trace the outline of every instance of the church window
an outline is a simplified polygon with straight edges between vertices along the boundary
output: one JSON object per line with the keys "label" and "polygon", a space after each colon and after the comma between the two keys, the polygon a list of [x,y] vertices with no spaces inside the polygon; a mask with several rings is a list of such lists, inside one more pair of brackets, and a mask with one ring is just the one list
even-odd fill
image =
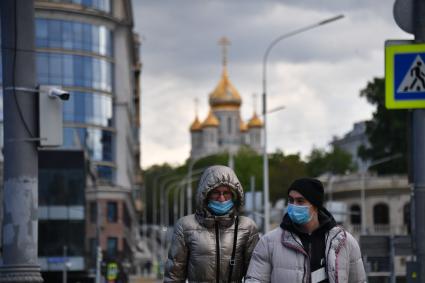
{"label": "church window", "polygon": [[231,134],[232,132],[232,118],[230,117],[228,117],[228,134]]}

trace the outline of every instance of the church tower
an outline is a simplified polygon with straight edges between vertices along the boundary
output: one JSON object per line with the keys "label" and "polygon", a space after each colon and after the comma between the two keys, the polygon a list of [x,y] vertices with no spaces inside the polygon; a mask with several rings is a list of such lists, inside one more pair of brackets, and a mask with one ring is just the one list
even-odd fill
{"label": "church tower", "polygon": [[219,137],[218,135],[219,121],[212,111],[210,110],[209,114],[205,120],[202,124],[202,128],[203,132],[202,134],[203,150],[203,155],[208,155],[213,154],[218,152],[218,145],[219,147],[218,141]]}
{"label": "church tower", "polygon": [[219,42],[223,49],[222,74],[220,79],[216,87],[209,95],[209,103],[212,111],[219,120],[218,137],[218,143],[224,151],[236,152],[239,148],[241,139],[240,124],[240,107],[242,103],[241,96],[235,87],[234,87],[229,78],[227,68],[227,46],[231,44],[227,38],[223,37]]}
{"label": "church tower", "polygon": [[262,130],[263,124],[262,122],[255,111],[254,112],[252,118],[249,120],[248,125],[249,145],[252,149],[261,154],[262,148],[261,134]]}
{"label": "church tower", "polygon": [[249,120],[248,124],[243,121],[241,117],[240,109],[242,102],[241,96],[238,91],[230,81],[227,68],[227,48],[230,43],[228,39],[224,37],[219,41],[223,51],[222,72],[219,81],[214,89],[209,95],[209,104],[210,108],[207,118],[201,123],[196,109],[195,118],[190,127],[191,139],[191,146],[190,159],[197,159],[209,155],[224,152],[235,154],[242,145],[247,145],[259,153],[261,153],[261,135],[262,123],[254,109],[254,116]]}
{"label": "church tower", "polygon": [[202,125],[198,117],[198,101],[199,100],[195,99],[195,119],[192,123],[190,127],[191,139],[191,149],[190,156],[200,156],[202,153],[203,142],[203,138]]}

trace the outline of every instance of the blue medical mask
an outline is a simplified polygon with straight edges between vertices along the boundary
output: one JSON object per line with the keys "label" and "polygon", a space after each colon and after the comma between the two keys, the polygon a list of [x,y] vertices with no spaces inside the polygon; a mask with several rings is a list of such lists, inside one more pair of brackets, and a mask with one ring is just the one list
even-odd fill
{"label": "blue medical mask", "polygon": [[218,201],[210,200],[209,200],[208,204],[208,208],[216,215],[223,215],[229,212],[234,205],[233,200],[231,199],[223,202]]}
{"label": "blue medical mask", "polygon": [[312,216],[310,215],[309,206],[303,206],[291,204],[288,204],[287,212],[290,218],[294,223],[302,225],[307,223],[311,220]]}

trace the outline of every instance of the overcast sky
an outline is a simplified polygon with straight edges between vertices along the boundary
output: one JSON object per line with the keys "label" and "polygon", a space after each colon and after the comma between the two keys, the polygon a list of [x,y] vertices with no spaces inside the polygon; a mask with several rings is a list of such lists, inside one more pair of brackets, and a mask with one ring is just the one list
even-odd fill
{"label": "overcast sky", "polygon": [[228,63],[229,77],[242,96],[243,102],[241,109],[242,118],[246,120],[251,117],[254,107],[253,94],[257,94],[257,112],[261,110],[262,74],[262,59],[267,46],[278,36],[340,14],[346,15],[343,19],[305,32],[284,40],[274,47],[269,56],[267,80],[269,108],[284,105],[287,109],[268,115],[268,151],[280,149],[286,154],[299,152],[304,157],[309,154],[313,147],[326,147],[334,136],[342,136],[352,129],[353,123],[370,118],[374,109],[358,94],[373,77],[384,77],[384,40],[389,39],[413,39],[412,35],[403,32],[396,24],[392,16],[393,0],[312,0],[177,0],[133,0],[135,30],[142,38],[141,57],[143,63],[142,80],[142,167],[161,163],[182,164],[189,155],[190,147],[189,127],[195,116],[194,98],[199,99],[199,117],[204,120],[209,109],[208,95],[218,83],[222,69],[222,52],[217,40],[225,35],[231,42],[228,52]]}

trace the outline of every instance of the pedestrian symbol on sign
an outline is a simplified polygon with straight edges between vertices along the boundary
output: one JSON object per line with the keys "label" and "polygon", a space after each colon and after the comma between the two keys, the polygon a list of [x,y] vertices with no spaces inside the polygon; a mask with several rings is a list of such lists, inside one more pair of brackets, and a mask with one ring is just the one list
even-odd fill
{"label": "pedestrian symbol on sign", "polygon": [[397,91],[399,93],[406,93],[425,92],[425,65],[423,61],[419,55],[417,55],[411,66],[405,76]]}

